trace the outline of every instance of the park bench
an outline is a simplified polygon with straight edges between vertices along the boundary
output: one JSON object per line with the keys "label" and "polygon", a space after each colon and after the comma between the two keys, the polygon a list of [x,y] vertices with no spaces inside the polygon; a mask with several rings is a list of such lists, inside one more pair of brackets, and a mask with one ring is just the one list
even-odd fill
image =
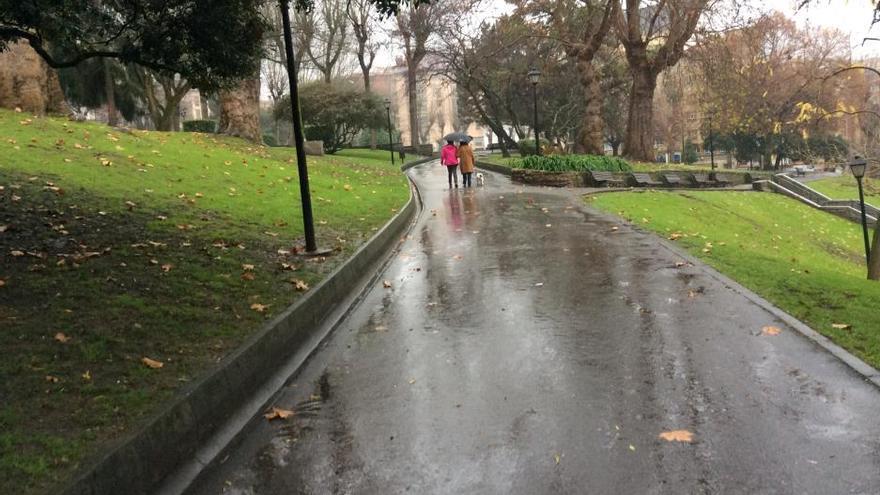
{"label": "park bench", "polygon": [[730,178],[730,177],[724,174],[716,174],[715,173],[714,178],[717,183],[722,186],[729,186],[733,184],[733,182]]}
{"label": "park bench", "polygon": [[660,186],[664,184],[659,181],[654,180],[649,174],[645,173],[631,173],[630,177],[632,181],[637,186]]}
{"label": "park bench", "polygon": [[606,185],[610,183],[621,183],[622,181],[614,176],[611,172],[603,171],[590,171],[591,181],[594,186],[600,187]]}
{"label": "park bench", "polygon": [[716,181],[711,179],[707,174],[691,174],[690,177],[691,182],[698,187],[711,187],[720,185]]}
{"label": "park bench", "polygon": [[665,173],[660,175],[661,179],[666,185],[671,186],[679,186],[682,182],[681,178],[676,174]]}

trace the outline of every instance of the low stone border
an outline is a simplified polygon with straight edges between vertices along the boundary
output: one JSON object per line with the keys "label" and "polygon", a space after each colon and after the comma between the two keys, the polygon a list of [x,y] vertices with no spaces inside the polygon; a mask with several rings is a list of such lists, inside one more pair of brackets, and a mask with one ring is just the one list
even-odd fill
{"label": "low stone border", "polygon": [[[603,185],[594,183],[590,172],[552,172],[536,170],[518,169],[507,169],[507,175],[511,176],[512,180],[529,185],[555,187],[603,187]],[[721,170],[717,172],[703,172],[713,178],[718,174],[726,176],[733,186],[751,183],[753,179],[750,173],[734,172],[728,172]],[[660,174],[675,174],[683,179],[701,171],[673,170],[668,171],[648,173],[653,180],[661,181]],[[615,172],[611,174],[618,184],[625,184],[631,187],[641,187],[630,178],[631,172]],[[673,186],[664,185],[659,187],[671,189],[693,189],[698,188],[684,181],[681,185]]]}
{"label": "low stone border", "polygon": [[507,176],[511,176],[511,168],[505,166],[478,160],[475,163],[475,167],[479,168],[497,173]]}
{"label": "low stone border", "polygon": [[594,215],[615,224],[633,229],[651,235],[661,247],[683,259],[735,292],[743,296],[778,319],[784,322],[810,341],[839,359],[847,366],[876,387],[880,388],[880,370],[876,369],[807,325],[733,279],[725,275],[708,265],[679,246],[667,240],[653,232],[642,228],[617,216],[586,205],[581,205]]}
{"label": "low stone border", "polygon": [[[379,275],[376,266],[398,242],[402,233],[410,226],[421,205],[415,186],[411,182],[411,196],[404,208],[342,265],[298,301],[274,318],[205,376],[181,390],[172,401],[146,421],[140,429],[117,442],[114,447],[86,465],[55,493],[66,495],[137,495],[182,493],[204,468],[230,443],[253,416],[263,410],[278,390],[359,300]],[[402,170],[432,160],[427,158],[403,165]]]}

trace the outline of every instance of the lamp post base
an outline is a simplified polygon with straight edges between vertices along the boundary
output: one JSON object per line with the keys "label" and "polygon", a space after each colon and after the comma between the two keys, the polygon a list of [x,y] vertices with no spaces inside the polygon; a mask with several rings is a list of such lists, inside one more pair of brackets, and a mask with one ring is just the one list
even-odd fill
{"label": "lamp post base", "polygon": [[312,251],[303,251],[299,254],[305,257],[313,257],[326,256],[332,254],[333,250],[325,248],[317,248]]}

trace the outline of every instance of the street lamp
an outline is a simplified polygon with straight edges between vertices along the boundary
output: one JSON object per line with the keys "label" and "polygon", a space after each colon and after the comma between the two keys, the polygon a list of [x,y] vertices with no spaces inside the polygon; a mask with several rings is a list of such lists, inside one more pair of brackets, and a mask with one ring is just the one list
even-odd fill
{"label": "street lamp", "polygon": [[391,157],[392,166],[396,165],[395,164],[394,153],[394,144],[392,136],[392,129],[391,118],[390,114],[391,102],[389,98],[385,98],[383,103],[386,110],[387,116],[388,127],[389,141],[389,146]]}
{"label": "street lamp", "polygon": [[867,161],[863,158],[857,155],[848,164],[853,175],[856,179],[858,183],[860,207],[861,211],[861,220],[862,224],[866,259],[867,263],[870,264],[870,247],[867,224],[864,198],[862,184],[862,180],[865,175],[867,167]]}
{"label": "street lamp", "polygon": [[533,67],[528,71],[528,77],[533,87],[534,120],[535,151],[537,156],[541,156],[539,141],[538,116],[537,103],[537,92],[536,88],[541,74],[540,71]]}
{"label": "street lamp", "polygon": [[295,146],[302,206],[306,249],[305,254],[311,256],[326,254],[330,250],[319,250],[316,243],[308,177],[306,158],[304,147],[304,139],[299,102],[297,82],[297,74],[294,62],[294,56],[289,14],[289,0],[280,0],[286,56],[287,71],[289,84]]}

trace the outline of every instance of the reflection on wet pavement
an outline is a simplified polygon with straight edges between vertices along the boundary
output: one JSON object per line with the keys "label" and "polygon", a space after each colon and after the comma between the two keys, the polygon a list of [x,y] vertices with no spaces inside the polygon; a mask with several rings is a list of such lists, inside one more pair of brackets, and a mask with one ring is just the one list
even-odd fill
{"label": "reflection on wet pavement", "polygon": [[[297,413],[285,423],[255,420],[241,443],[191,491],[196,494],[463,493],[880,493],[879,394],[835,359],[788,330],[770,339],[755,333],[765,324],[784,325],[698,268],[685,265],[646,234],[614,225],[581,207],[579,198],[565,191],[522,187],[488,172],[485,188],[446,190],[444,171],[435,163],[412,169],[426,207],[384,276],[393,287],[377,286],[281,393],[276,403]],[[658,439],[659,432],[680,429],[694,433],[694,443],[671,443]]]}

